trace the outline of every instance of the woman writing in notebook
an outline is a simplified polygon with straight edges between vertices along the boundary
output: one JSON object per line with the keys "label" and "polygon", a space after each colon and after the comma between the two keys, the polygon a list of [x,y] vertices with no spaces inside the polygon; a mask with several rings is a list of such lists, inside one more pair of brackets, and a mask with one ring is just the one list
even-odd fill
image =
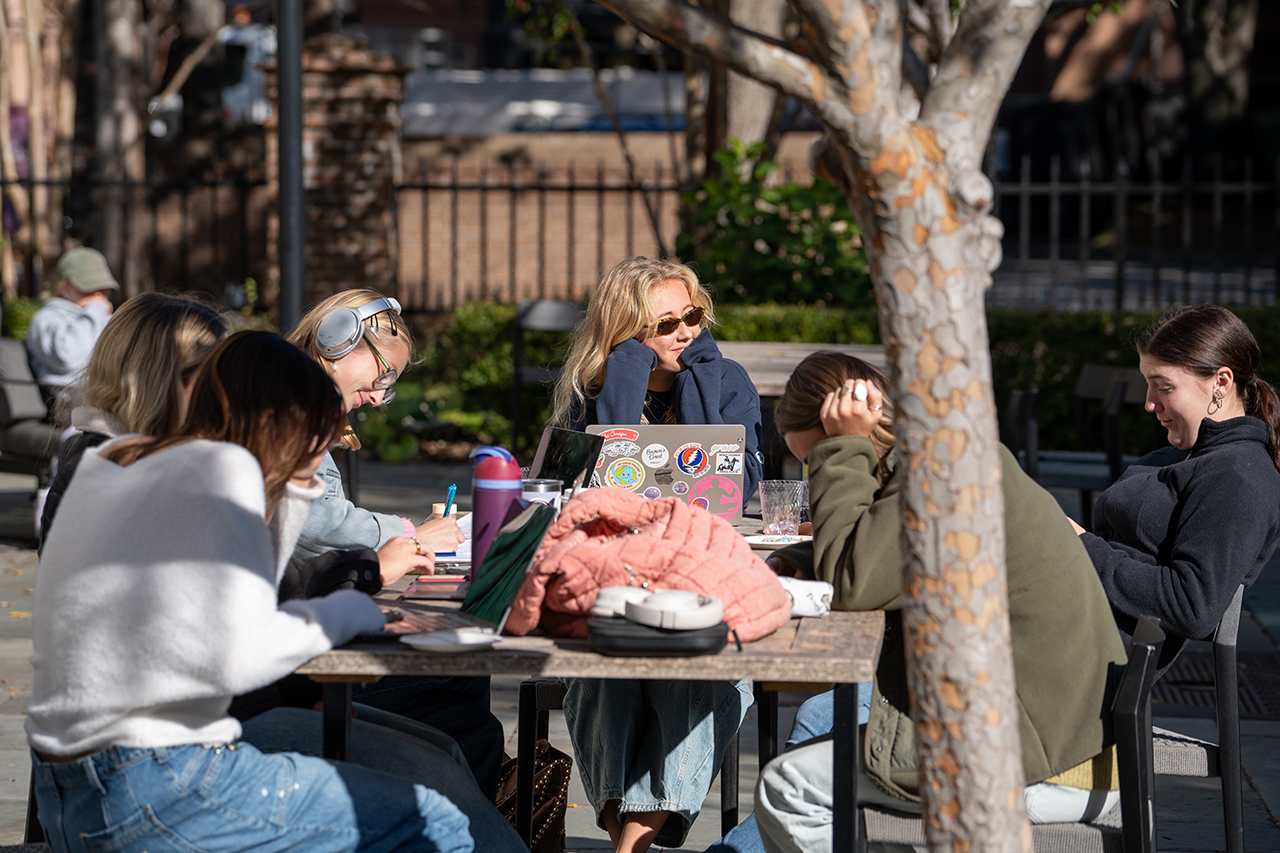
{"label": "woman writing in notebook", "polygon": [[[576,329],[566,366],[556,389],[556,421],[566,421],[574,430],[597,424],[674,423],[679,424],[742,424],[747,431],[744,495],[751,496],[761,476],[759,399],[743,367],[723,357],[706,325],[713,321],[712,300],[691,269],[676,262],[640,257],[622,261],[607,273],[593,294],[585,320]],[[697,816],[726,750],[752,701],[751,683],[570,679],[564,709],[584,785],[600,825],[608,831],[617,851],[641,853],[652,844],[678,847]]]}
{"label": "woman writing in notebook", "polygon": [[740,424],[746,428],[744,501],[750,498],[762,476],[763,459],[759,451],[761,427],[759,397],[744,367],[722,356],[707,326],[715,321],[711,297],[691,269],[674,261],[637,257],[621,261],[606,274],[594,291],[586,317],[576,330],[565,368],[556,386],[554,422],[566,422],[573,430],[599,424]]}

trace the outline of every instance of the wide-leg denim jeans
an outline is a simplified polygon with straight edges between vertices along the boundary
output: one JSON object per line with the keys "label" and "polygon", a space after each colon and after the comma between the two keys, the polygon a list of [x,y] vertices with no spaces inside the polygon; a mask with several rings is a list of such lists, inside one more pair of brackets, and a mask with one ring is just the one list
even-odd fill
{"label": "wide-leg denim jeans", "polygon": [[70,763],[47,763],[32,754],[36,794],[41,818],[55,853],[232,853],[236,851],[306,851],[312,853],[419,851],[426,853],[470,853],[474,848],[467,817],[438,791],[365,768],[289,753],[266,755],[248,744],[234,747],[192,745],[145,749],[112,747]]}
{"label": "wide-leg denim jeans", "polygon": [[583,786],[596,812],[598,824],[603,826],[602,811],[608,800],[620,800],[619,813],[666,811],[672,812],[654,844],[679,847],[707,795],[728,746],[753,701],[751,681],[711,682],[607,679],[565,679],[568,687],[564,709]]}

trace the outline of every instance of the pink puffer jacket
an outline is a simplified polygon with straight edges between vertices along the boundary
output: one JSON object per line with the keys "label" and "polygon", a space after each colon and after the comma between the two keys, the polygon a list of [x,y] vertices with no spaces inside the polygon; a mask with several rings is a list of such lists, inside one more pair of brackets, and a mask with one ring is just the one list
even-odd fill
{"label": "pink puffer jacket", "polygon": [[752,552],[747,542],[725,520],[672,498],[651,500],[619,488],[590,489],[569,502],[550,530],[516,598],[505,630],[520,636],[539,626],[549,635],[585,637],[587,616],[599,590],[610,585],[689,590],[721,598],[725,606],[725,620],[744,643],[770,634],[790,619],[790,602],[775,574]]}

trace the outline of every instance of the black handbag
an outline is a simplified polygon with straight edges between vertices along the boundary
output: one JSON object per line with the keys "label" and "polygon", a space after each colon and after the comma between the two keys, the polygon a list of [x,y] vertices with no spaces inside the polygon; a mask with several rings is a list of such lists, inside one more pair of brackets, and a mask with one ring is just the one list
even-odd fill
{"label": "black handbag", "polygon": [[723,621],[711,627],[691,630],[672,630],[642,625],[621,617],[591,617],[587,623],[587,638],[592,649],[600,654],[612,656],[669,657],[716,654],[726,646],[729,631],[729,625]]}
{"label": "black handbag", "polygon": [[[537,740],[535,753],[532,834],[530,841],[530,853],[565,853],[567,792],[572,770],[572,757],[552,747],[545,739]],[[517,796],[517,759],[504,757],[496,800],[497,809],[514,828],[516,820]]]}

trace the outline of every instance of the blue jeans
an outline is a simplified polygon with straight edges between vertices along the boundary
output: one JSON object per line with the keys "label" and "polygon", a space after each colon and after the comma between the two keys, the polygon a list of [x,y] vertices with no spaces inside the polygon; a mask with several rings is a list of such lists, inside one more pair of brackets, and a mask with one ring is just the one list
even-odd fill
{"label": "blue jeans", "polygon": [[730,743],[753,700],[750,681],[732,682],[568,679],[564,710],[583,786],[595,810],[598,824],[603,826],[602,812],[607,801],[619,800],[619,815],[637,812],[667,811],[672,812],[654,843],[658,846],[679,847],[697,816]]}
{"label": "blue jeans", "polygon": [[[351,721],[350,763],[393,775],[443,793],[470,820],[470,831],[478,850],[523,850],[518,834],[496,809],[491,798],[479,789],[458,745],[448,736],[429,727],[384,711],[356,704],[357,718]],[[294,708],[278,708],[251,718],[243,723],[242,740],[267,753],[294,752],[317,757],[323,755],[321,712]]]}
{"label": "blue jeans", "polygon": [[108,748],[67,764],[42,762],[33,752],[34,785],[41,819],[55,853],[193,853],[233,853],[249,849],[264,853],[295,850],[310,853],[421,851],[432,853],[469,853],[474,847],[466,816],[435,790],[361,767],[289,753],[265,755],[249,744],[237,744],[233,750],[225,746],[184,745],[165,748]]}
{"label": "blue jeans", "polygon": [[[816,695],[805,701],[798,710],[789,736],[783,748],[789,750],[801,743],[828,733],[832,730],[834,721],[834,690]],[[707,849],[706,853],[765,853],[754,813]],[[868,682],[858,683],[857,709],[858,724],[863,726],[867,723],[872,695],[872,684]]]}

